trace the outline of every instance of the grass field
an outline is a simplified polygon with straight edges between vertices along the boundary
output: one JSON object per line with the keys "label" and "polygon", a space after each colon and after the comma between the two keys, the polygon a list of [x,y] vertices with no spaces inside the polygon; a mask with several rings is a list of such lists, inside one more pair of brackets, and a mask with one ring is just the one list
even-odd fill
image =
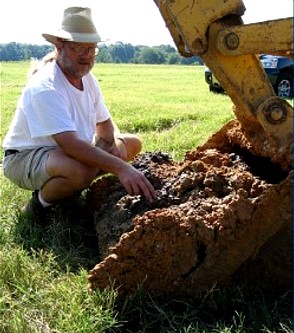
{"label": "grass field", "polygon": [[[61,211],[54,222],[44,229],[32,225],[28,219],[20,214],[19,210],[31,196],[28,191],[21,190],[5,179],[1,172],[0,271],[0,333],[90,333],[106,332],[203,333],[292,332],[292,298],[290,292],[273,299],[255,288],[245,289],[240,286],[228,290],[214,289],[195,300],[163,299],[155,299],[142,291],[124,300],[118,299],[114,289],[90,293],[87,288],[87,272],[96,264],[95,237],[84,237],[83,199],[78,206],[69,206],[72,211]],[[111,65],[97,64],[94,69],[94,73],[100,82],[106,102],[120,130],[138,133],[143,139],[143,151],[166,151],[176,160],[181,160],[186,152],[205,142],[208,137],[234,116],[230,99],[224,95],[210,94],[204,80],[204,68],[188,66]],[[18,97],[26,81],[26,74],[30,63],[1,63],[1,142],[7,130],[15,109]]]}

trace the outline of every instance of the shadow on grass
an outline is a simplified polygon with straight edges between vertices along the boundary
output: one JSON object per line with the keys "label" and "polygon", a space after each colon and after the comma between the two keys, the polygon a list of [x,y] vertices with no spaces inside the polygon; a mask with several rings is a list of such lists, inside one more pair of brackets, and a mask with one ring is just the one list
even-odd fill
{"label": "shadow on grass", "polygon": [[155,298],[139,290],[136,294],[120,302],[117,308],[119,312],[118,318],[120,322],[124,323],[118,332],[163,333],[177,332],[182,333],[253,333],[257,332],[276,333],[288,333],[292,332],[292,292],[286,292],[278,297],[273,298],[266,294],[261,290],[252,286],[236,286],[220,289],[216,288],[201,294],[196,299],[171,299],[163,297],[159,298]]}
{"label": "shadow on grass", "polygon": [[85,210],[84,199],[81,195],[81,197],[67,200],[55,207],[45,221],[41,223],[35,221],[31,214],[19,213],[14,230],[14,238],[16,243],[21,243],[24,249],[28,251],[44,249],[52,252],[61,269],[68,270],[75,272],[81,268],[90,269],[97,263],[99,256],[96,236],[93,219],[92,220]]}

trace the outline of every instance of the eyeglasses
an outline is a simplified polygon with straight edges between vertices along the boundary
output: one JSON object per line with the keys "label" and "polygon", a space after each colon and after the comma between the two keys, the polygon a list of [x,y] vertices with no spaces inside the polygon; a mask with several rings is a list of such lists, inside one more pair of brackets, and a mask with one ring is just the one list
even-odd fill
{"label": "eyeglasses", "polygon": [[96,46],[87,47],[78,45],[74,45],[69,43],[67,43],[72,51],[78,56],[88,55],[97,55],[99,51],[98,47]]}

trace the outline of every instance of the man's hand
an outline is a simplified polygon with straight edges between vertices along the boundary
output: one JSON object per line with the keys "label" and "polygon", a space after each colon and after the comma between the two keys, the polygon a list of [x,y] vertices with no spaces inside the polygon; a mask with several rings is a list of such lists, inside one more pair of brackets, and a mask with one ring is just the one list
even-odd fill
{"label": "man's hand", "polygon": [[144,175],[144,174],[129,164],[125,164],[127,165],[119,172],[118,176],[120,180],[120,181],[130,195],[144,195],[148,201],[152,202],[155,198],[155,191],[152,185]]}

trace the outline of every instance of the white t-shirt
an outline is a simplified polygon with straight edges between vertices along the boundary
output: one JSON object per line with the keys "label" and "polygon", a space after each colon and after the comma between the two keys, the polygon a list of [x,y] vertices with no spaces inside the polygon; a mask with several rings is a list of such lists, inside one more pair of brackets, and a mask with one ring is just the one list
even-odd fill
{"label": "white t-shirt", "polygon": [[42,146],[53,146],[57,145],[52,135],[68,131],[75,131],[79,138],[91,143],[95,132],[96,123],[102,122],[110,118],[110,114],[104,102],[100,87],[97,81],[91,73],[83,77],[83,90],[81,91],[70,84],[59,67],[55,62],[50,62],[34,74],[24,89],[18,103],[16,111],[8,132],[5,137],[3,143],[3,149],[19,149],[17,150],[30,149]]}

